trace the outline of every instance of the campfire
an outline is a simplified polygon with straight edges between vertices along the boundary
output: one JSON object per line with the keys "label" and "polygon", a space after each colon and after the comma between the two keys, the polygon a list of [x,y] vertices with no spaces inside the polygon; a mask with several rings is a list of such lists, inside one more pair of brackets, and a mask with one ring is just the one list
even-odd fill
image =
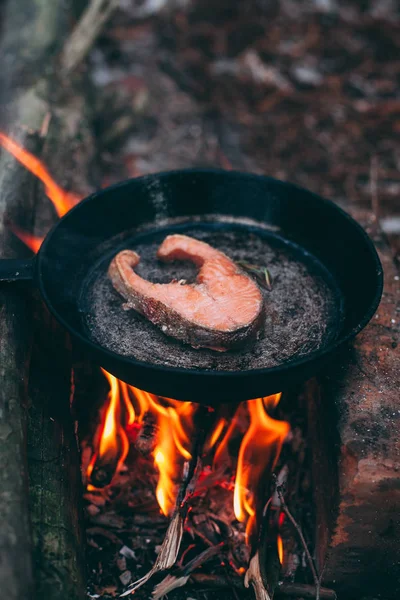
{"label": "campfire", "polygon": [[[281,394],[249,401],[236,407],[224,406],[220,410],[207,409],[191,402],[186,403],[155,396],[119,381],[103,370],[110,387],[99,425],[92,440],[88,441],[92,455],[86,471],[87,491],[105,498],[109,497],[106,489],[103,494],[99,489],[109,485],[113,489],[116,473],[120,473],[125,461],[130,485],[145,471],[149,477],[147,489],[143,488],[142,504],[152,492],[157,500],[160,512],[172,521],[159,555],[164,556],[152,573],[170,568],[179,560],[181,540],[184,531],[193,538],[193,543],[182,552],[196,556],[196,539],[199,546],[196,567],[216,556],[208,550],[214,547],[232,569],[233,574],[239,574],[246,571],[251,556],[257,553],[265,505],[271,503],[272,492],[271,477],[277,464],[283,444],[290,434],[290,425],[269,415],[277,409]],[[283,544],[279,529],[284,520],[279,501],[275,501],[268,512],[271,522],[263,525],[270,527],[274,521],[275,553],[283,563]],[[217,536],[214,528],[219,519],[223,527]],[[159,597],[165,581],[160,583],[155,597]],[[208,542],[209,548],[202,556],[201,550]],[[212,515],[209,505],[211,501],[215,507]],[[136,590],[140,584],[132,583],[132,590]],[[174,585],[182,585],[178,577]],[[172,583],[168,579],[168,589],[172,589]],[[144,576],[139,583],[146,583]]]}
{"label": "campfire", "polygon": [[[334,591],[322,587],[314,557],[315,520],[310,456],[306,452],[306,414],[318,398],[310,398],[299,386],[288,392],[228,403],[182,401],[143,390],[122,381],[103,368],[101,374],[106,389],[86,410],[86,418],[81,419],[82,397],[79,402],[81,380],[78,367],[75,372],[72,406],[78,419],[82,457],[82,471],[87,518],[87,538],[91,564],[95,563],[89,583],[90,597],[106,593],[158,599],[187,586],[204,586],[208,589],[229,589],[235,597],[247,597],[247,587],[257,600],[268,600],[276,594],[295,597],[336,598]],[[44,165],[10,138],[1,133],[0,143],[44,183],[46,192],[60,217],[78,202],[78,196],[66,192],[55,183]],[[9,228],[36,253],[44,240],[32,236],[11,223]],[[266,290],[272,291],[269,273]]]}

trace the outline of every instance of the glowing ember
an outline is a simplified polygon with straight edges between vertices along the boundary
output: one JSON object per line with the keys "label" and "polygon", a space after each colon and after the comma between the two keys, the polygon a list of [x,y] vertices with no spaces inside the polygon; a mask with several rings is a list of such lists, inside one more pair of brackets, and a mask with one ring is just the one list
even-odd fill
{"label": "glowing ember", "polygon": [[40,160],[13,140],[8,136],[0,132],[0,144],[10,153],[28,170],[42,181],[45,187],[46,194],[52,202],[59,217],[67,213],[81,199],[74,194],[69,192],[60,187],[51,176],[46,167]]}

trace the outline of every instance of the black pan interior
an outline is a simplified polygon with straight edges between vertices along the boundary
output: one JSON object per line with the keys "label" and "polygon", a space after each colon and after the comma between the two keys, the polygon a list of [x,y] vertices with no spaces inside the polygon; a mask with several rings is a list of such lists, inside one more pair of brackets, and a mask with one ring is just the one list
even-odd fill
{"label": "black pan interior", "polygon": [[[277,233],[260,226],[210,216],[199,222],[170,223],[133,236],[103,256],[86,278],[80,296],[80,307],[84,327],[89,338],[112,351],[147,363],[192,369],[234,371],[275,367],[295,357],[304,356],[325,346],[334,340],[339,333],[342,317],[342,296],[334,279],[321,262],[297,245],[287,240]],[[165,283],[183,278],[189,283],[195,281],[197,270],[189,262],[163,263],[156,259],[157,248],[167,235],[176,232],[183,233],[202,240],[223,251],[234,260],[269,269],[272,285],[270,290],[261,287],[265,302],[266,320],[260,339],[255,343],[239,351],[221,353],[204,349],[194,349],[163,334],[161,330],[133,311],[125,311],[122,307],[124,300],[113,288],[107,275],[107,269],[114,254],[122,248],[134,249],[142,258],[136,272],[152,282]]]}

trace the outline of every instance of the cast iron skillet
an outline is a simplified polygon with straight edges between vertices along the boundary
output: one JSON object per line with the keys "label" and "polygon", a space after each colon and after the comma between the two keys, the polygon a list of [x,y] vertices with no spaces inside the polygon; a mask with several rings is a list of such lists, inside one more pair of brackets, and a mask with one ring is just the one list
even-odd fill
{"label": "cast iron skillet", "polygon": [[[124,182],[91,195],[62,218],[47,236],[38,254],[32,261],[0,260],[0,281],[34,279],[46,304],[56,318],[91,354],[94,361],[125,382],[159,395],[211,405],[263,396],[283,390],[314,375],[322,365],[332,360],[337,349],[357,334],[370,320],[379,304],[383,282],[382,268],[373,244],[363,229],[335,204],[296,186],[258,175],[212,170],[184,170],[146,176]],[[168,281],[176,273],[191,277],[185,265],[173,265],[164,271],[156,265],[155,249],[166,235],[175,231],[196,236],[222,248],[235,259],[256,261],[258,267],[267,267],[272,275],[272,291],[265,290],[267,317],[265,334],[254,347],[238,352],[220,354],[205,350],[196,350],[170,339],[140,316],[122,310],[122,300],[111,287],[105,274],[112,255],[126,247],[139,249],[144,258],[142,275],[161,281]]]}

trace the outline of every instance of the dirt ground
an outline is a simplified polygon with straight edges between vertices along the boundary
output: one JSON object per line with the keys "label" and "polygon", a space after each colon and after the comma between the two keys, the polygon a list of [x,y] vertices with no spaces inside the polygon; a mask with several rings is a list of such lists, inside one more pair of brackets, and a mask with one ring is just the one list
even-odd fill
{"label": "dirt ground", "polygon": [[393,0],[363,0],[346,2],[339,0],[252,0],[244,3],[227,0],[145,0],[138,5],[123,1],[91,54],[91,75],[96,91],[96,130],[102,153],[102,178],[104,184],[155,171],[196,166],[211,166],[262,173],[292,181],[337,201],[351,210],[352,206],[372,207],[393,244],[398,261],[400,253],[400,148],[400,23],[399,4]]}

